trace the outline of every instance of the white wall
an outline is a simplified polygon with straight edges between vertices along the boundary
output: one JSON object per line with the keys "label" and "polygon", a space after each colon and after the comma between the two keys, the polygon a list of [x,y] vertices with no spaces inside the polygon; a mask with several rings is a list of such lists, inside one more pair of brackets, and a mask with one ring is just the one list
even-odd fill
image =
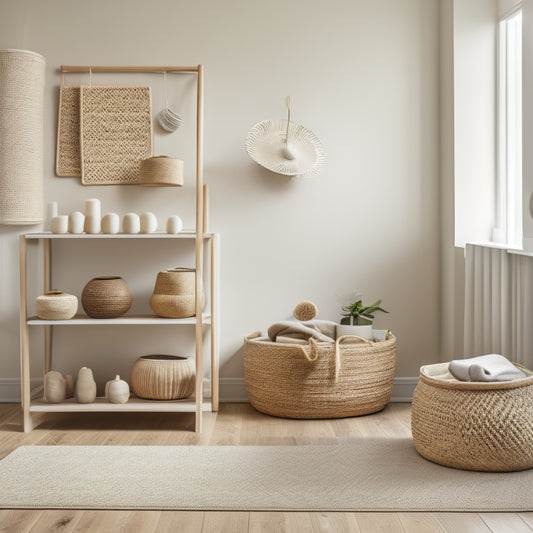
{"label": "white wall", "polygon": [[[316,302],[322,319],[339,318],[338,296],[359,288],[369,300],[380,298],[391,314],[378,317],[377,327],[389,327],[399,336],[397,376],[416,376],[421,364],[439,360],[439,287],[438,116],[439,24],[437,0],[334,0],[326,3],[276,0],[186,1],[94,0],[90,2],[4,0],[0,28],[0,48],[21,48],[39,51],[47,60],[45,135],[45,191],[47,201],[58,200],[62,213],[82,208],[85,198],[101,197],[105,211],[154,211],[162,218],[176,211],[192,226],[191,186],[176,190],[129,187],[84,187],[75,179],[54,177],[57,100],[60,64],[157,65],[205,65],[205,180],[211,188],[211,228],[222,233],[221,298],[221,375],[226,378],[243,377],[242,336],[290,316],[296,303],[306,298]],[[292,119],[313,130],[324,143],[327,164],[320,176],[309,179],[279,177],[252,163],[242,146],[248,130],[262,119],[283,117],[285,96],[292,95]],[[100,380],[129,365],[143,351],[172,349],[176,337],[165,329],[133,332],[106,328],[90,333],[88,329],[74,328],[56,334],[57,364],[76,370],[82,363],[95,366]],[[177,261],[167,249],[152,249],[156,264],[143,262],[147,254],[140,245],[118,248],[121,256],[107,263],[113,250],[76,246],[72,250],[59,246],[54,255],[66,265],[56,273],[53,283],[78,294],[89,277],[114,268],[127,275],[139,308],[145,308],[157,271]],[[37,227],[0,227],[2,267],[0,310],[1,353],[0,378],[17,378],[19,371],[17,312],[17,234]],[[189,185],[193,176],[192,141],[186,126],[171,136],[155,131],[156,152],[185,158]],[[150,83],[154,91],[154,112],[161,104],[160,77],[94,75],[92,83]],[[174,96],[189,122],[193,120],[184,81],[185,100]],[[68,75],[66,83],[87,83],[87,77]]]}
{"label": "white wall", "polygon": [[533,250],[533,155],[529,149],[533,140],[533,102],[530,96],[533,88],[533,0],[523,0],[522,4],[523,44],[522,58],[523,106],[523,185],[522,189],[523,193],[523,230],[524,248],[529,251]]}

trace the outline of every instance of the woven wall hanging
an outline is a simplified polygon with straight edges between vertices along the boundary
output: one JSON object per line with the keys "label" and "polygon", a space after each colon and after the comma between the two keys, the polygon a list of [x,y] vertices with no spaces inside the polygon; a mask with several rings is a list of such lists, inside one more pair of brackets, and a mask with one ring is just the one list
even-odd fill
{"label": "woven wall hanging", "polygon": [[121,184],[137,184],[139,179],[139,161],[152,156],[152,132],[150,87],[120,86],[82,86],[80,93],[80,133],[81,155],[82,183],[86,185]]}
{"label": "woven wall hanging", "polygon": [[81,177],[80,133],[80,86],[67,86],[61,85],[60,90],[57,141],[56,164],[56,172],[57,176],[68,176]]}
{"label": "woven wall hanging", "polygon": [[43,136],[45,61],[41,55],[30,51],[9,49],[0,51],[0,224],[37,224],[44,220],[43,160]]}

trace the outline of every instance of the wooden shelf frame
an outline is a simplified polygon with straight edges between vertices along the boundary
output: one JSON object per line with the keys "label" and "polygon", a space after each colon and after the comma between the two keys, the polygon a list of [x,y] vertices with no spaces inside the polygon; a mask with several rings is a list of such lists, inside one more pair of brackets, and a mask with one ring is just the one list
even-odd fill
{"label": "wooden shelf frame", "polygon": [[[215,256],[218,252],[218,240],[214,234],[206,234],[207,224],[207,212],[204,205],[207,201],[207,190],[203,182],[203,100],[204,84],[203,65],[194,66],[60,66],[60,73],[91,73],[95,72],[132,73],[183,73],[196,75],[196,206],[195,229],[184,234],[172,235],[160,234],[150,235],[150,238],[195,238],[195,266],[196,270],[195,293],[196,302],[195,317],[196,364],[195,407],[195,432],[202,432],[203,386],[203,334],[204,318],[202,311],[202,293],[204,240],[210,239],[211,261],[211,284],[213,288],[217,275],[213,270],[218,267]],[[62,236],[42,233],[36,234],[21,235],[19,252],[20,266],[20,324],[21,366],[21,390],[23,413],[23,427],[25,432],[32,430],[29,352],[29,328],[27,312],[27,286],[26,241],[30,239],[41,239],[44,245],[44,291],[50,290],[51,272],[51,243],[54,238],[147,238],[148,236],[105,235],[91,236]],[[218,302],[216,289],[211,291],[211,355],[212,409],[218,411],[218,326],[216,321]],[[52,340],[52,324],[42,324],[44,328],[45,344],[45,368],[50,368]]]}

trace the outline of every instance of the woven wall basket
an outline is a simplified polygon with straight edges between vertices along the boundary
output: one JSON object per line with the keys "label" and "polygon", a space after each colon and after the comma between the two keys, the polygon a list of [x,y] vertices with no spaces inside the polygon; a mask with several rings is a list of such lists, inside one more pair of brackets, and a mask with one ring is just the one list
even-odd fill
{"label": "woven wall basket", "polygon": [[380,411],[389,402],[393,386],[396,352],[396,339],[391,333],[387,340],[376,342],[367,341],[363,339],[359,342],[346,342],[348,337],[340,337],[336,343],[312,342],[308,345],[275,343],[257,333],[244,337],[244,361],[245,379],[250,402],[259,411],[276,416],[292,418],[336,418],[362,415]]}
{"label": "woven wall basket", "polygon": [[130,380],[133,391],[140,398],[156,400],[170,400],[187,398],[194,392],[195,382],[195,365],[192,358],[168,355],[149,355],[138,358],[132,366]]}
{"label": "woven wall basket", "polygon": [[38,224],[44,220],[43,165],[43,123],[45,60],[40,54],[22,50],[0,50],[0,224]]}
{"label": "woven wall basket", "polygon": [[415,447],[423,457],[441,465],[468,470],[501,472],[522,470],[533,467],[533,376],[511,382],[464,382],[439,379],[433,376],[444,374],[448,363],[421,367],[420,378],[414,393],[412,405],[412,434]]}
{"label": "woven wall basket", "polygon": [[57,176],[72,176],[81,177],[80,130],[80,86],[69,86],[61,85],[60,89],[57,138],[56,159],[56,172]]}

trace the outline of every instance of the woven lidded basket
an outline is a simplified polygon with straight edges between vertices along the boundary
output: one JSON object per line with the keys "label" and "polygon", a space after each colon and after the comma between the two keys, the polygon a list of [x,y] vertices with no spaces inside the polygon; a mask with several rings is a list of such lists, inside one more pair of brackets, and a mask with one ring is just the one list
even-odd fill
{"label": "woven lidded basket", "polygon": [[390,400],[393,386],[396,354],[396,338],[390,333],[384,341],[372,342],[362,338],[360,342],[345,342],[349,337],[341,337],[335,342],[315,342],[312,338],[309,345],[276,343],[257,333],[244,337],[244,361],[245,379],[250,402],[259,411],[276,416],[292,418],[336,418],[363,415],[382,410]]}
{"label": "woven lidded basket", "polygon": [[412,432],[415,448],[425,458],[441,465],[468,470],[501,472],[522,470],[533,467],[533,373],[517,365],[531,375],[524,379],[506,382],[464,382],[456,380],[447,372],[448,362],[424,366],[420,370],[420,379],[414,391],[412,406]]}

